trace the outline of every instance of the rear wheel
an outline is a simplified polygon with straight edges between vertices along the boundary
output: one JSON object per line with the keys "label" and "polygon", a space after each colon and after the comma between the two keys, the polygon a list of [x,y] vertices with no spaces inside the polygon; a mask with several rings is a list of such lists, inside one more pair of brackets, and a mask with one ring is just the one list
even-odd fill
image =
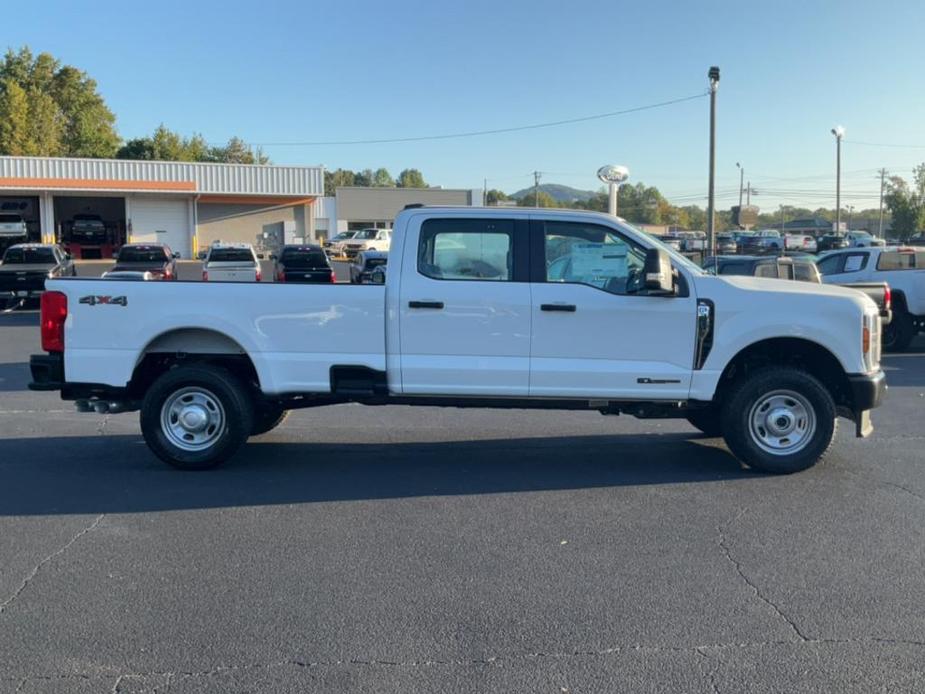
{"label": "rear wheel", "polygon": [[149,389],[142,404],[140,415],[142,433],[148,446],[160,459],[177,468],[185,470],[200,470],[215,467],[231,457],[246,440],[253,427],[254,416],[245,388],[233,374],[225,369],[208,365],[192,365],[172,369],[156,380]]}
{"label": "rear wheel", "polygon": [[831,395],[822,383],[808,373],[792,367],[767,367],[756,371],[732,387],[722,409],[722,424],[726,443],[737,458],[753,469],[776,474],[787,474],[810,468],[828,452],[834,437],[837,425],[835,404]]}
{"label": "rear wheel", "polygon": [[916,330],[913,317],[907,311],[896,311],[893,315],[892,320],[882,328],[882,346],[885,351],[894,353],[903,351],[908,348],[916,333]]}
{"label": "rear wheel", "polygon": [[696,428],[709,437],[718,437],[722,436],[722,428],[721,413],[715,408],[709,407],[703,409],[693,410],[687,414],[687,421]]}

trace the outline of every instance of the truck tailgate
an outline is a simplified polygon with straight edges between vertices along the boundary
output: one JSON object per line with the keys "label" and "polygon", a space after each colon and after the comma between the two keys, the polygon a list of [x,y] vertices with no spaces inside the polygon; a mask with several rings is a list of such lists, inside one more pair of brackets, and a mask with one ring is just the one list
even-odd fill
{"label": "truck tailgate", "polygon": [[[141,282],[72,278],[47,281],[46,289],[67,294],[68,314],[65,326],[65,379],[70,383],[93,383],[124,387],[146,349],[166,352],[209,353],[221,348],[249,354],[264,393],[329,392],[331,365],[361,366],[385,371],[385,288],[381,286],[324,285],[306,286],[269,283],[231,284],[204,282]],[[179,330],[185,331],[176,338],[163,337]]]}

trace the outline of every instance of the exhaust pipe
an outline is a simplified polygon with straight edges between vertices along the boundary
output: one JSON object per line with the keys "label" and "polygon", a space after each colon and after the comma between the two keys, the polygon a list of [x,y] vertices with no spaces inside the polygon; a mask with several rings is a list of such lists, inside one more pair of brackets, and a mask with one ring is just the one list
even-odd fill
{"label": "exhaust pipe", "polygon": [[75,401],[76,408],[79,413],[116,414],[132,411],[134,409],[132,401],[113,401],[93,399],[80,399]]}

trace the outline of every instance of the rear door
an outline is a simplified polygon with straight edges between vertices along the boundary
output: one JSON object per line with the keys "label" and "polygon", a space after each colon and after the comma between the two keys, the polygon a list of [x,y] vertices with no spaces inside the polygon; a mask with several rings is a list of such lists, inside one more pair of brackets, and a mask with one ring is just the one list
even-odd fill
{"label": "rear door", "polygon": [[672,297],[644,295],[644,248],[609,226],[585,222],[535,220],[531,223],[532,313],[531,396],[631,399],[687,399],[689,392],[693,367],[697,303],[691,290]]}
{"label": "rear door", "polygon": [[526,220],[484,216],[460,218],[420,215],[410,219],[405,238],[399,291],[400,353],[402,391],[407,394],[527,396],[529,384],[531,289],[528,280],[528,225]]}

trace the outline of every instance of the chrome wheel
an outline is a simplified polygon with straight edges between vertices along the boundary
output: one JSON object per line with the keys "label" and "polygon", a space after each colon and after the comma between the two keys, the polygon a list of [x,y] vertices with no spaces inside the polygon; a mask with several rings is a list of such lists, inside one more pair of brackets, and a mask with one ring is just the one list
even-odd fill
{"label": "chrome wheel", "polygon": [[207,389],[196,386],[191,386],[180,389],[169,396],[164,403],[161,410],[161,430],[172,445],[186,451],[201,451],[209,448],[219,439],[225,429],[225,412],[219,399]]}
{"label": "chrome wheel", "polygon": [[749,432],[755,444],[768,453],[782,456],[796,453],[808,445],[816,431],[816,417],[813,407],[805,397],[794,391],[788,390],[777,390],[762,396],[751,409],[749,416]]}

